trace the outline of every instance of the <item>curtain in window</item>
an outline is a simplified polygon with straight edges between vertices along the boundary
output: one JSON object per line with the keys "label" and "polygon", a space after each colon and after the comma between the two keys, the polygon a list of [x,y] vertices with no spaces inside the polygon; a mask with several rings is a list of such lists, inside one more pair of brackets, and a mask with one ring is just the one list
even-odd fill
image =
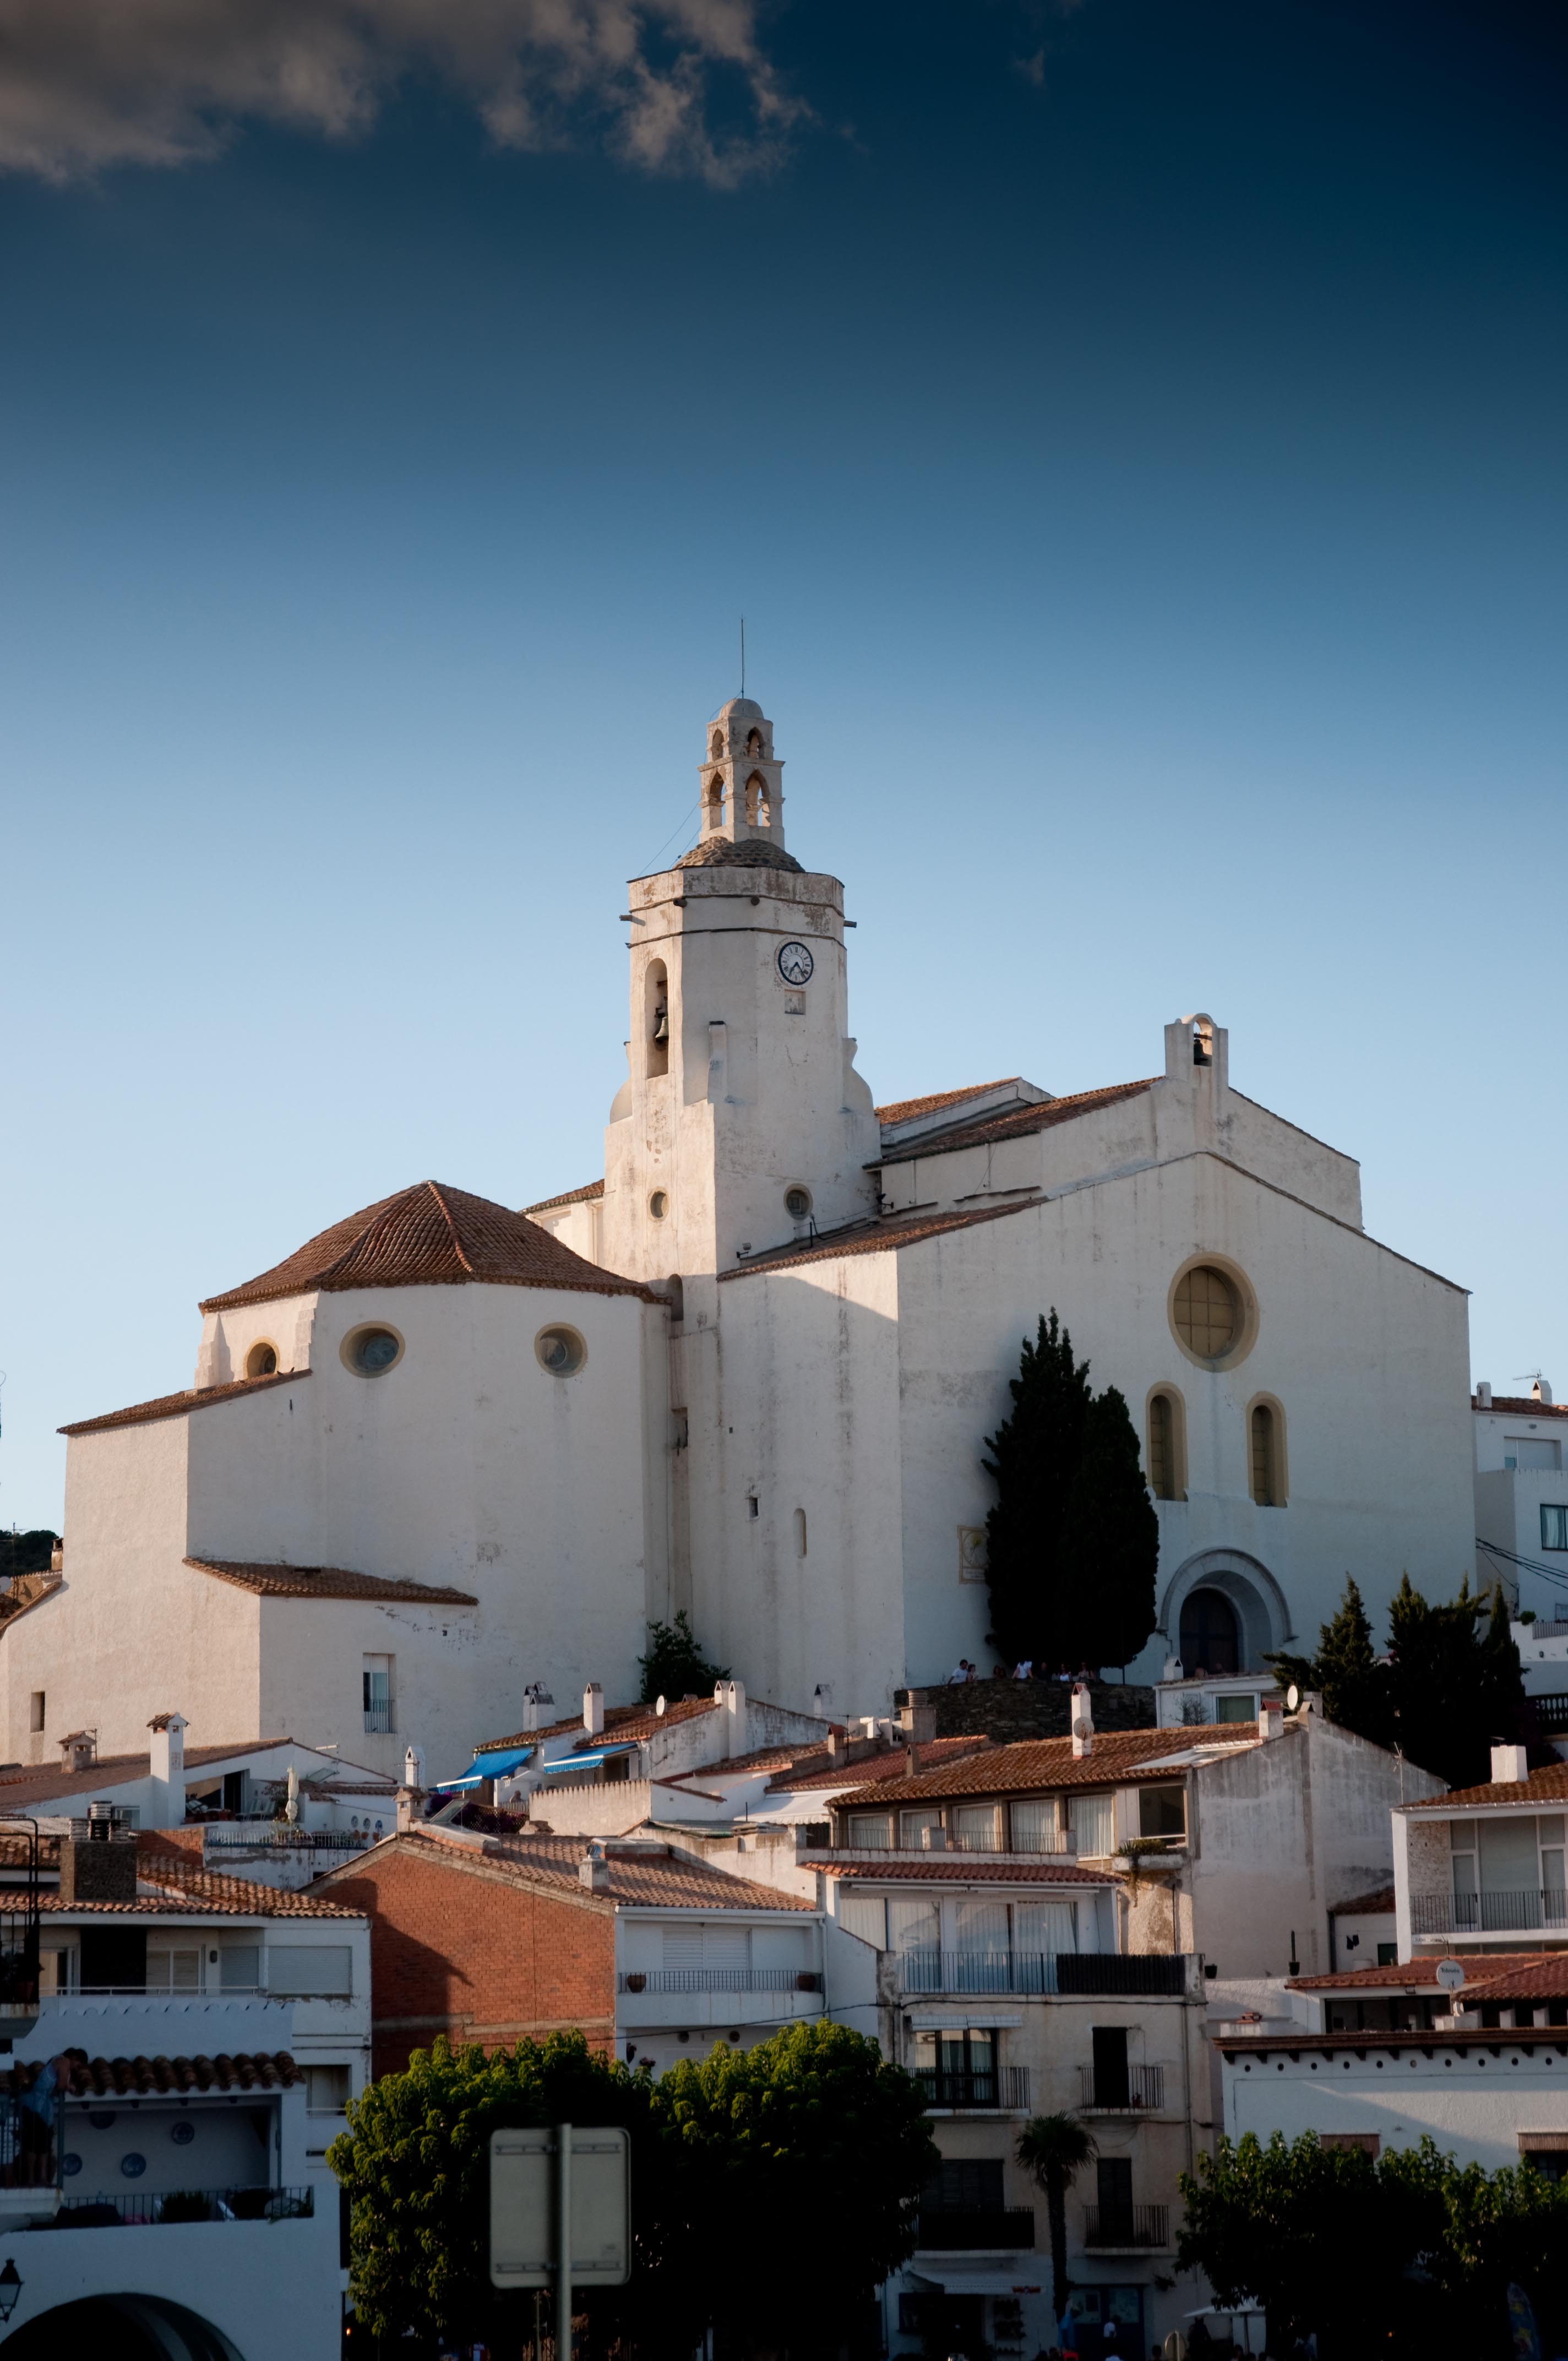
{"label": "curtain in window", "polygon": [[988,1805],[959,1807],[950,1814],[958,1848],[976,1851],[995,1850],[1000,1849],[999,1828],[1000,1814],[997,1806]]}
{"label": "curtain in window", "polygon": [[1058,1843],[1058,1811],[1056,1798],[1048,1798],[1013,1802],[1010,1808],[1012,1850],[1018,1851],[1054,1852]]}
{"label": "curtain in window", "polygon": [[937,1904],[923,1901],[894,1899],[887,1904],[889,1947],[899,1951],[937,1950],[939,1944],[939,1913]]}
{"label": "curtain in window", "polygon": [[851,1849],[892,1849],[892,1817],[886,1814],[872,1815],[850,1814],[848,1820],[848,1840]]}
{"label": "curtain in window", "polygon": [[1071,1796],[1069,1806],[1069,1827],[1077,1839],[1077,1850],[1080,1858],[1102,1858],[1111,1855],[1114,1846],[1114,1799],[1112,1794]]}
{"label": "curtain in window", "polygon": [[887,1948],[886,1907],[884,1898],[861,1894],[850,1891],[840,1894],[837,1916],[839,1927],[846,1932],[880,1949]]}
{"label": "curtain in window", "polygon": [[1014,1905],[1014,1947],[1020,1959],[1033,1961],[1077,1950],[1076,1910],[1073,1902],[1047,1902]]}

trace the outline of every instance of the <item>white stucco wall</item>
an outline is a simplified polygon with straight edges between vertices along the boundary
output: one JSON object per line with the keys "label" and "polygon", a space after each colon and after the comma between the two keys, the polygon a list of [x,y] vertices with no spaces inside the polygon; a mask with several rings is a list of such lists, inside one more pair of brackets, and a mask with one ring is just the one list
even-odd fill
{"label": "white stucco wall", "polygon": [[1277,2129],[1292,2140],[1305,2131],[1376,2136],[1386,2147],[1409,2147],[1428,2134],[1462,2165],[1476,2162],[1488,2171],[1520,2163],[1520,2132],[1568,2132],[1568,2055],[1542,2039],[1528,2050],[1513,2046],[1506,2032],[1469,2043],[1464,2057],[1453,2044],[1436,2043],[1430,2057],[1420,2048],[1378,2048],[1370,2035],[1362,2058],[1352,2049],[1289,2054],[1281,2049],[1228,2059],[1223,2064],[1225,2130],[1234,2142],[1251,2131],[1265,2142]]}

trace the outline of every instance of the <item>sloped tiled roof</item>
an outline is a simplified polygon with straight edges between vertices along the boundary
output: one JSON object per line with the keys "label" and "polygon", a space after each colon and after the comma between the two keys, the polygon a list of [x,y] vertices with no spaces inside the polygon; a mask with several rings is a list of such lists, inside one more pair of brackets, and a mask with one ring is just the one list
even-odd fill
{"label": "sloped tiled roof", "polygon": [[591,1841],[582,1837],[526,1836],[486,1840],[482,1850],[444,1838],[438,1829],[400,1832],[317,1883],[330,1885],[345,1883],[392,1853],[411,1855],[432,1867],[500,1873],[536,1892],[555,1890],[591,1905],[800,1913],[815,1906],[797,1896],[732,1876],[663,1847],[623,1846],[611,1839],[602,1840],[610,1871],[607,1891],[594,1894],[581,1884],[578,1872]]}
{"label": "sloped tiled roof", "polygon": [[1509,2004],[1516,2000],[1545,2001],[1568,1995],[1568,1952],[1541,1953],[1522,1961],[1515,1955],[1505,1966],[1498,1962],[1496,1972],[1477,1973],[1477,1964],[1465,1958],[1466,1982],[1458,1996],[1467,2010],[1482,2004]]}
{"label": "sloped tiled roof", "polygon": [[945,1107],[968,1103],[991,1092],[1022,1081],[1024,1077],[1014,1075],[975,1085],[933,1093],[877,1106],[874,1111],[879,1122],[884,1126],[895,1125],[937,1112]]}
{"label": "sloped tiled roof", "polygon": [[868,1859],[844,1861],[825,1855],[809,1862],[827,1875],[850,1881],[926,1883],[929,1882],[1108,1886],[1119,1882],[1113,1875],[1064,1863],[1060,1866],[1043,1861],[1001,1861],[990,1856],[930,1854],[916,1860],[890,1855],[883,1861]]}
{"label": "sloped tiled roof", "polygon": [[1494,1394],[1489,1404],[1483,1405],[1475,1396],[1472,1395],[1472,1405],[1475,1410],[1527,1418],[1568,1419],[1568,1404],[1545,1403],[1532,1397],[1517,1397]]}
{"label": "sloped tiled roof", "polygon": [[652,1705],[641,1704],[605,1708],[603,1733],[596,1738],[584,1730],[580,1715],[565,1719],[533,1730],[521,1730],[509,1735],[477,1741],[476,1753],[533,1743],[576,1730],[580,1742],[574,1752],[596,1751],[609,1738],[620,1743],[641,1739],[701,1714],[718,1709],[710,1695],[669,1703],[663,1717],[657,1714]]}
{"label": "sloped tiled roof", "polygon": [[1560,1803],[1568,1802],[1568,1763],[1560,1763],[1531,1772],[1524,1782],[1487,1782],[1394,1807],[1403,1813],[1445,1813],[1456,1806],[1522,1803],[1540,1800]]}
{"label": "sloped tiled roof", "polygon": [[720,1284],[749,1276],[843,1257],[894,1251],[948,1233],[1010,1217],[1036,1204],[1039,1199],[1028,1196],[1010,1204],[976,1211],[881,1216],[852,1223],[808,1242],[780,1246],[718,1273]]}
{"label": "sloped tiled roof", "polygon": [[556,1210],[575,1203],[602,1199],[605,1192],[605,1180],[601,1178],[579,1187],[535,1202],[522,1209],[525,1215],[531,1216],[545,1211]]}
{"label": "sloped tiled roof", "polygon": [[884,1167],[927,1158],[971,1147],[1036,1134],[1147,1092],[1155,1077],[1140,1080],[1021,1106],[1004,1108],[893,1147],[878,1159]]}
{"label": "sloped tiled roof", "polygon": [[348,1216],[312,1239],[283,1261],[242,1285],[203,1301],[203,1312],[248,1305],[310,1291],[478,1283],[642,1296],[644,1289],[586,1261],[520,1212],[445,1184],[423,1181]]}
{"label": "sloped tiled roof", "polygon": [[[1436,1971],[1442,1954],[1433,1952],[1399,1964],[1391,1963],[1336,1973],[1298,1977],[1288,1980],[1290,1989],[1344,1993],[1353,1995],[1358,1991],[1376,1992],[1405,1989],[1439,1990]],[[1487,1981],[1497,1975],[1530,1967],[1535,1958],[1549,1959],[1549,1954],[1523,1956],[1517,1953],[1466,1955],[1464,1960],[1466,1995],[1475,1982]],[[1568,1954],[1558,1955],[1568,1964]]]}
{"label": "sloped tiled roof", "polygon": [[[859,1787],[901,1779],[908,1775],[908,1747],[899,1744],[880,1756],[872,1756],[844,1766],[827,1764],[794,1774],[784,1773],[769,1781],[770,1790],[799,1792],[835,1787]],[[921,1742],[916,1751],[920,1773],[991,1749],[992,1741],[982,1735],[948,1737]]]}
{"label": "sloped tiled roof", "polygon": [[[71,2059],[66,2094],[73,2100],[132,2095],[142,2096],[291,2087],[301,2079],[301,2070],[289,2052],[220,2054],[214,2057],[200,2056]],[[31,2087],[45,2061],[13,2066],[7,2074],[0,2074],[0,2087],[16,2095]]]}
{"label": "sloped tiled roof", "polygon": [[[44,1802],[80,1794],[98,1794],[108,1788],[151,1775],[149,1753],[99,1756],[83,1771],[71,1771],[60,1764],[33,1766],[0,1773],[0,1810],[17,1810],[29,1802]],[[235,1741],[231,1744],[184,1748],[183,1758],[187,1771],[296,1742],[285,1737]]]}
{"label": "sloped tiled roof", "polygon": [[137,1894],[133,1898],[64,1900],[58,1887],[46,1887],[39,1894],[39,1909],[45,1916],[146,1916],[201,1915],[231,1917],[355,1919],[363,1915],[351,1907],[325,1901],[315,1889],[289,1890],[204,1870],[194,1854],[158,1848],[158,1831],[148,1831],[138,1839],[137,1864]]}
{"label": "sloped tiled roof", "polygon": [[391,1600],[429,1605],[477,1606],[476,1597],[451,1587],[422,1584],[409,1579],[379,1577],[336,1567],[298,1566],[187,1557],[182,1563],[192,1569],[214,1576],[261,1596],[294,1598]]}
{"label": "sloped tiled roof", "polygon": [[307,1379],[312,1372],[307,1368],[251,1378],[244,1378],[197,1389],[190,1389],[63,1426],[58,1432],[71,1437],[176,1417],[187,1412]]}
{"label": "sloped tiled roof", "polygon": [[721,866],[737,866],[803,873],[803,864],[779,846],[762,839],[745,839],[736,841],[718,833],[705,837],[674,864],[679,870]]}
{"label": "sloped tiled roof", "polygon": [[1260,1742],[1251,1735],[1238,1739],[1238,1725],[1225,1724],[1143,1730],[1096,1732],[1091,1754],[1075,1760],[1070,1737],[1022,1741],[992,1749],[912,1778],[890,1781],[839,1797],[839,1808],[852,1809],[863,1799],[872,1808],[906,1800],[951,1795],[1023,1794],[1069,1787],[1102,1787],[1147,1778],[1179,1776],[1196,1749],[1238,1752]]}

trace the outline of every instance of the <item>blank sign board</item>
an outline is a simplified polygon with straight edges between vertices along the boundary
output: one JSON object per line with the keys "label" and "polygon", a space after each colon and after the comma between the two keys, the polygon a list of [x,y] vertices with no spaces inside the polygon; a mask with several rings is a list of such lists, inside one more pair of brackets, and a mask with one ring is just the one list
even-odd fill
{"label": "blank sign board", "polygon": [[[558,2251],[556,2136],[553,2128],[497,2130],[490,2140],[490,2280],[503,2288],[543,2287],[554,2281]],[[578,2286],[625,2284],[630,2273],[629,2135],[623,2128],[573,2128],[571,2134],[571,2280]]]}

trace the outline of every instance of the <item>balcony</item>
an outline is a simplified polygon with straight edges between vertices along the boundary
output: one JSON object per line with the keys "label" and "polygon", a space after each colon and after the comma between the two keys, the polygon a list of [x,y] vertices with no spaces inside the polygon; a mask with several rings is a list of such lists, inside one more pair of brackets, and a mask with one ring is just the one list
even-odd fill
{"label": "balcony", "polygon": [[712,2032],[814,2020],[823,2014],[822,1978],[819,1971],[789,1967],[696,1967],[623,1971],[618,1973],[617,2019],[622,2026],[643,2032],[667,2028]]}
{"label": "balcony", "polygon": [[929,2109],[952,2112],[993,2112],[1027,2114],[1030,2106],[1029,2070],[1025,2067],[1005,2066],[991,2072],[945,2072],[936,2070],[916,2070],[914,2074]]}
{"label": "balcony", "polygon": [[[348,1855],[365,1849],[373,1841],[370,1830],[306,1829],[270,1820],[251,1823],[229,1822],[208,1824],[203,1830],[203,1851],[206,1858],[224,1855],[300,1854]],[[394,1817],[389,1804],[386,1817]]]}
{"label": "balcony", "polygon": [[817,1993],[821,1987],[821,1977],[816,1971],[767,1967],[732,1968],[701,1967],[622,1971],[618,1978],[619,1991],[635,1993]]}
{"label": "balcony", "polygon": [[913,1950],[897,1954],[901,1992],[905,1995],[940,1996],[990,1994],[1179,1997],[1187,1991],[1191,1962],[1188,1955],[1085,1953],[1045,1955],[992,1952]]}
{"label": "balcony", "polygon": [[110,2226],[118,2224],[140,2226],[243,2221],[273,2223],[313,2216],[314,2210],[314,2191],[309,2186],[290,2188],[252,2187],[203,2191],[101,2194],[60,2206],[52,2224],[57,2229]]}
{"label": "balcony", "polygon": [[1084,2112],[1139,2114],[1159,2112],[1163,2106],[1163,2067],[1130,2064],[1122,2072],[1098,2072],[1092,2065],[1080,2065],[1080,2107]]}
{"label": "balcony", "polygon": [[1412,1934],[1418,1938],[1546,1931],[1568,1936],[1568,1890],[1541,1888],[1519,1891],[1412,1895],[1411,1900]]}
{"label": "balcony", "polygon": [[1168,2207],[1162,2205],[1121,2205],[1085,2208],[1084,2246],[1089,2250],[1138,2252],[1164,2250],[1168,2247]]}
{"label": "balcony", "polygon": [[1035,2217],[1031,2208],[937,2212],[921,2210],[918,2249],[928,2252],[1025,2251],[1033,2249],[1035,2242]]}

